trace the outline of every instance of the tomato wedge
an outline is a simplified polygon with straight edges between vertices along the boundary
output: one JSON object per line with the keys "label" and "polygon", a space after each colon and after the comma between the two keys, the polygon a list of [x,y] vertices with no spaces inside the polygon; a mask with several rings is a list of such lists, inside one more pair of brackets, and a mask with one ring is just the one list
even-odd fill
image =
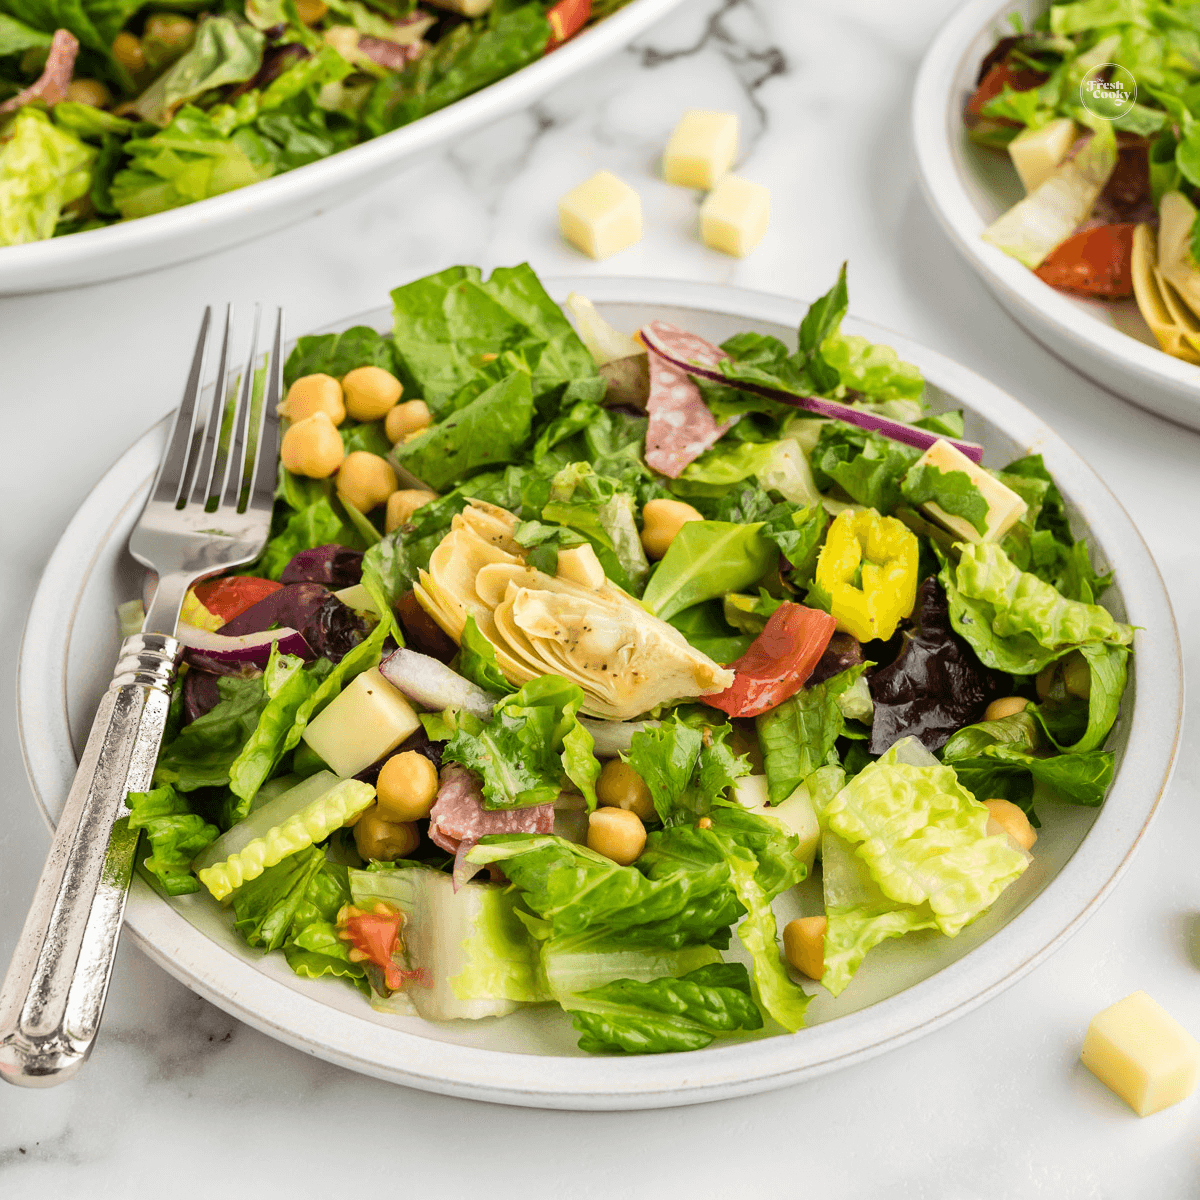
{"label": "tomato wedge", "polygon": [[723,692],[703,697],[703,702],[719,709],[734,717],[753,717],[779,705],[799,691],[809,677],[828,646],[837,626],[837,620],[828,613],[786,601],[771,615],[763,631],[754,641],[744,655],[731,665],[736,673],[734,683]]}
{"label": "tomato wedge", "polygon": [[[980,116],[983,106],[989,101],[1002,93],[1006,85],[1016,91],[1027,91],[1039,86],[1047,77],[1043,74],[1026,69],[1014,69],[1006,63],[995,63],[985,74],[967,105],[967,113],[972,116]],[[1004,118],[991,118],[1001,124],[1012,125],[1017,124]]]}
{"label": "tomato wedge", "polygon": [[1037,276],[1055,288],[1083,295],[1110,298],[1126,297],[1133,294],[1132,266],[1133,222],[1099,226],[1074,234],[1056,247],[1035,271]]}
{"label": "tomato wedge", "polygon": [[200,603],[224,623],[229,622],[272,593],[280,589],[284,585],[275,581],[252,576],[234,576],[204,580],[194,586],[192,590]]}
{"label": "tomato wedge", "polygon": [[548,53],[555,49],[577,33],[586,23],[591,15],[591,0],[562,0],[547,11],[546,17],[551,27],[552,32],[544,53]]}

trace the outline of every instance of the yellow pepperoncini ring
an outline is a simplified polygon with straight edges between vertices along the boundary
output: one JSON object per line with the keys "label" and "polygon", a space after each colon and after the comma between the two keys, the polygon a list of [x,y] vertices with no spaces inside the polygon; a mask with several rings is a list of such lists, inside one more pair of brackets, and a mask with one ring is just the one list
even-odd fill
{"label": "yellow pepperoncini ring", "polygon": [[917,538],[899,519],[881,516],[875,509],[845,509],[831,524],[817,563],[816,584],[831,598],[830,614],[837,619],[839,631],[846,632],[862,642],[892,637],[901,619],[911,616],[916,600],[919,549]]}

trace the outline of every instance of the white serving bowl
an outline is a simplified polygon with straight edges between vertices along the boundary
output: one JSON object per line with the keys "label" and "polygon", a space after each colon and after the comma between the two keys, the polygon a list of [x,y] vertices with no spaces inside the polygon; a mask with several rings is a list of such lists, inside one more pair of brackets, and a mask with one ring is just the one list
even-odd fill
{"label": "white serving bowl", "polygon": [[[136,877],[125,916],[130,934],[151,957],[190,988],[248,1024],[310,1053],[375,1076],[433,1091],[527,1106],[614,1109],[681,1105],[771,1089],[826,1073],[910,1041],[962,1015],[1017,980],[1072,934],[1114,886],[1154,814],[1173,765],[1183,710],[1180,652],[1170,605],[1155,563],[1127,514],[1091,469],[1030,411],[976,374],[881,327],[850,319],[845,329],[888,344],[923,370],[934,408],[966,407],[966,436],[984,444],[988,462],[1002,464],[1024,453],[1041,452],[1065,496],[1076,532],[1087,532],[1095,560],[1116,573],[1105,603],[1137,628],[1132,672],[1113,739],[1118,768],[1108,800],[1100,810],[1047,803],[1033,864],[988,913],[954,939],[918,933],[874,949],[847,990],[836,1002],[815,984],[809,1027],[797,1034],[721,1043],[698,1052],[637,1057],[583,1056],[565,1017],[540,1005],[497,1021],[438,1023],[374,1013],[360,994],[337,980],[300,980],[278,954],[263,956],[236,938],[226,913],[203,894],[166,900]],[[25,761],[35,796],[49,823],[59,816],[98,698],[108,683],[119,640],[115,604],[138,594],[140,576],[125,548],[148,490],[167,430],[164,421],[143,436],[103,477],[71,522],[46,566],[25,629],[18,668],[18,718]],[[550,281],[550,291],[559,301],[573,290],[587,291],[607,320],[628,331],[660,316],[716,341],[746,328],[791,339],[805,306],[793,300],[713,285],[613,278]],[[338,323],[388,326],[390,313],[381,310]],[[782,920],[799,913],[794,895],[776,902]]]}
{"label": "white serving bowl", "polygon": [[965,102],[975,89],[979,64],[1001,35],[1012,32],[1005,19],[1012,12],[1020,13],[1028,24],[1048,6],[1043,0],[970,0],[946,23],[922,62],[912,102],[912,125],[920,182],[929,205],[954,244],[1008,312],[1043,345],[1090,379],[1137,405],[1193,428],[1200,429],[1200,368],[1162,352],[1132,299],[1106,303],[1071,297],[1050,287],[1016,260],[981,239],[986,226],[1020,199],[1024,193],[1006,154],[970,143],[962,119]]}
{"label": "white serving bowl", "polygon": [[534,101],[556,85],[622,47],[679,4],[681,0],[635,0],[557,50],[496,83],[414,123],[321,160],[243,188],[173,210],[111,226],[19,246],[0,247],[0,295],[46,291],[121,278],[195,259],[269,233],[357,195],[402,165]]}

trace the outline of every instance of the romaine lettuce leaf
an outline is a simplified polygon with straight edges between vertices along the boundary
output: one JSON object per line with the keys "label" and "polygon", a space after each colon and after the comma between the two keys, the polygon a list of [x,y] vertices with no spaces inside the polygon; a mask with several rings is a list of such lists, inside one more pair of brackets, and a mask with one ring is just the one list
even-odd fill
{"label": "romaine lettuce leaf", "polygon": [[299,377],[320,373],[327,374],[339,380],[350,371],[362,366],[378,366],[393,373],[395,369],[393,345],[387,338],[368,326],[355,326],[339,333],[307,336],[298,339],[284,367],[284,387],[289,388]]}
{"label": "romaine lettuce leaf", "polygon": [[904,477],[901,484],[901,493],[911,504],[918,505],[934,502],[946,513],[963,518],[981,534],[986,533],[989,504],[978,487],[965,471],[944,471],[928,462],[912,467]]}
{"label": "romaine lettuce leaf", "polygon": [[835,483],[855,501],[888,516],[902,500],[901,482],[920,456],[919,451],[877,434],[867,432],[839,422],[830,422],[822,427],[811,456],[814,478],[819,488],[826,489]]}
{"label": "romaine lettuce leaf", "polygon": [[218,836],[219,830],[192,811],[186,801],[169,784],[146,792],[129,792],[127,802],[130,809],[129,824],[130,830],[145,830],[152,854],[143,861],[145,868],[155,875],[170,896],[188,894],[199,890],[199,884],[189,867],[193,858]]}
{"label": "romaine lettuce leaf", "polygon": [[0,142],[0,247],[23,244],[51,237],[63,208],[88,192],[96,151],[66,130],[56,127],[44,110],[36,105],[27,105],[18,111],[6,129],[6,140]]}

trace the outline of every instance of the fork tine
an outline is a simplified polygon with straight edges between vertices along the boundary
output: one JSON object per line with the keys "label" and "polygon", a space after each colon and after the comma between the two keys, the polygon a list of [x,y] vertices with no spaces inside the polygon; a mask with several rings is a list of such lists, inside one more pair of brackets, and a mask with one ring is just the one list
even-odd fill
{"label": "fork tine", "polygon": [[237,508],[243,483],[247,451],[246,436],[251,416],[256,389],[256,370],[261,306],[256,304],[248,353],[241,381],[227,458],[226,479],[223,486],[220,507]]}
{"label": "fork tine", "polygon": [[278,435],[279,423],[278,410],[282,393],[284,319],[283,308],[278,308],[275,333],[268,357],[266,380],[255,448],[255,457],[252,482],[247,508],[256,511],[271,511],[278,477]]}
{"label": "fork tine", "polygon": [[205,309],[191,367],[180,406],[177,410],[169,439],[160,462],[157,476],[151,492],[152,500],[174,503],[180,492],[181,484],[195,425],[197,402],[206,354],[212,311],[211,306]]}
{"label": "fork tine", "polygon": [[190,503],[205,506],[210,493],[214,460],[221,431],[223,410],[226,398],[226,386],[231,326],[231,305],[227,304],[222,341],[209,415],[205,423],[203,450],[195,471],[189,474],[187,488],[182,494],[186,497],[190,490]]}

